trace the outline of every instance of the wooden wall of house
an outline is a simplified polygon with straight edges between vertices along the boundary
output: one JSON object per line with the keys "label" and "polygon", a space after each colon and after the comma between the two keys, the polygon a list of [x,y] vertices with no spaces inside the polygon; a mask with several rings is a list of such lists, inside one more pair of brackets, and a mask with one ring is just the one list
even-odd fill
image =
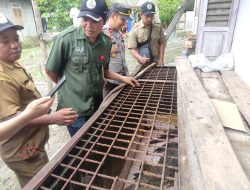
{"label": "wooden wall of house", "polygon": [[250,14],[250,1],[248,0],[241,0],[240,3],[237,19],[237,23],[235,29],[233,40],[231,53],[233,54],[235,62],[235,69],[236,71],[246,83],[250,86],[250,79],[249,70],[250,72],[249,55],[250,35],[249,36],[250,26],[249,22]]}
{"label": "wooden wall of house", "polygon": [[31,2],[30,0],[1,0],[0,7],[0,12],[4,13],[12,22],[24,26],[24,31],[23,29],[20,33],[21,37],[25,38],[28,37],[35,37],[38,35],[37,34],[33,12]]}

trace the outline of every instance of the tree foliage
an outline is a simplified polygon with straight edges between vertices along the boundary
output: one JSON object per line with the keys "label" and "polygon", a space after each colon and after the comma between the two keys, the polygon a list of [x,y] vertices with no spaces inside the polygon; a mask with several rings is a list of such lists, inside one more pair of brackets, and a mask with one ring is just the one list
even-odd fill
{"label": "tree foliage", "polygon": [[169,25],[171,21],[176,13],[177,9],[181,4],[182,0],[157,0],[157,4],[159,9],[159,13],[160,19],[163,24],[165,24]]}
{"label": "tree foliage", "polygon": [[61,31],[69,26],[73,24],[69,14],[72,7],[76,7],[79,8],[80,6],[80,0],[39,0],[39,8],[42,15],[43,16],[47,18],[48,22],[47,21],[48,28],[49,30],[60,31]]}
{"label": "tree foliage", "polygon": [[[57,31],[61,31],[66,28],[72,25],[73,24],[69,14],[70,13],[70,9],[74,7],[79,8],[80,8],[81,2],[81,0],[38,0],[39,4],[39,8],[41,13],[42,13],[42,16],[46,17],[48,21],[47,23],[49,31],[50,30]],[[106,0],[108,6],[109,5],[110,7],[111,3],[111,0]]]}
{"label": "tree foliage", "polygon": [[[47,23],[49,31],[50,30],[57,31],[61,31],[66,28],[73,24],[69,14],[71,8],[74,7],[80,8],[81,0],[38,0],[40,12],[42,13],[42,16],[46,17],[48,21]],[[159,14],[161,22],[168,25],[170,23],[176,12],[178,7],[181,5],[182,0],[156,0],[159,10]],[[106,0],[108,6],[111,6],[111,0]],[[191,0],[193,4],[194,1],[195,0]]]}

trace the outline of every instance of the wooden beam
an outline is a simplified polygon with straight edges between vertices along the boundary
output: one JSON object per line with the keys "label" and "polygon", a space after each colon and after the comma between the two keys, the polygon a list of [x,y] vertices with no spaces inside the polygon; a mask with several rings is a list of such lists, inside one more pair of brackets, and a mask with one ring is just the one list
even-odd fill
{"label": "wooden beam", "polygon": [[[225,133],[224,129],[220,122],[214,107],[212,103],[196,75],[189,62],[186,58],[180,58],[176,60],[177,64],[176,63],[178,78],[178,83],[181,95],[181,105],[183,112],[183,120],[186,134],[185,134],[187,146],[187,150],[188,158],[194,158],[193,161],[197,158],[197,163],[192,163],[189,162],[189,170],[191,175],[190,179],[191,189],[212,189],[225,190],[232,189],[237,190],[250,189],[250,183],[239,162]],[[194,178],[191,174],[196,174]],[[192,167],[192,164],[197,167]],[[200,174],[198,177],[196,173]]]}
{"label": "wooden beam", "polygon": [[232,99],[230,94],[226,86],[225,85],[223,80],[219,72],[208,72],[210,73],[201,72],[202,82],[203,86],[207,93],[210,98],[215,99],[226,101],[233,103],[234,103],[233,99]]}
{"label": "wooden beam", "polygon": [[183,118],[183,110],[182,106],[181,101],[178,101],[181,99],[181,95],[179,86],[177,84],[177,101],[178,119],[178,162],[178,185],[177,183],[178,189],[184,189],[189,190],[190,188],[190,173],[188,169],[188,163],[187,148],[185,134],[184,122],[182,118]]}
{"label": "wooden beam", "polygon": [[241,113],[245,119],[248,123],[249,126],[250,124],[250,95],[249,97],[250,91],[250,87],[238,76],[236,72],[232,71],[226,71],[222,72],[222,77],[225,83],[228,88],[231,95],[237,105],[238,108]]}
{"label": "wooden beam", "polygon": [[179,21],[180,18],[185,11],[187,7],[190,0],[185,0],[185,1],[181,7],[177,10],[177,12],[169,25],[166,31],[166,35],[165,37],[166,41],[168,40],[171,34]]}

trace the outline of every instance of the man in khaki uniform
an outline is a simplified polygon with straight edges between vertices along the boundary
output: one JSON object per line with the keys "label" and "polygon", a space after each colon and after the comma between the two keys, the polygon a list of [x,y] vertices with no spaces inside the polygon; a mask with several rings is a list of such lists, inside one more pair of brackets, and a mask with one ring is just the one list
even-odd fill
{"label": "man in khaki uniform", "polygon": [[138,50],[138,44],[145,42],[148,38],[150,32],[150,28],[152,27],[152,31],[150,39],[150,45],[152,52],[153,58],[153,62],[157,62],[159,64],[163,64],[164,62],[164,56],[165,46],[166,42],[165,41],[163,29],[160,23],[153,23],[153,21],[155,13],[155,5],[151,2],[145,2],[141,7],[141,21],[135,24],[131,31],[129,35],[128,46],[132,55],[136,58],[139,63],[142,64],[149,63],[149,58],[139,54],[137,50]]}
{"label": "man in khaki uniform", "polygon": [[[121,31],[121,28],[126,24],[126,20],[131,20],[130,16],[131,12],[131,8],[128,6],[124,4],[120,3],[113,3],[110,10],[109,15],[108,21],[107,22],[103,28],[103,32],[110,37],[110,38],[112,42],[112,46],[110,54],[110,58],[109,69],[114,72],[120,74],[124,76],[128,76],[129,75],[128,68],[125,58],[125,52],[124,35]],[[117,86],[123,82],[116,80],[112,80],[108,79],[104,87],[104,96],[105,96],[112,90]]]}
{"label": "man in khaki uniform", "polygon": [[[66,125],[72,123],[77,117],[75,113],[70,107],[53,113],[49,115],[47,114],[36,119],[30,121],[26,126],[22,127],[14,133],[10,137],[4,138],[5,140],[0,141],[0,154],[3,160],[8,166],[11,169],[15,172],[22,187],[49,161],[44,147],[49,137],[49,133],[48,124],[64,124]],[[0,12],[0,87],[1,91],[0,106],[0,122],[5,121],[16,116],[22,112],[31,101],[41,97],[34,84],[31,77],[27,74],[25,70],[17,61],[21,55],[21,45],[17,31],[23,29],[23,27],[12,23],[2,14]]]}

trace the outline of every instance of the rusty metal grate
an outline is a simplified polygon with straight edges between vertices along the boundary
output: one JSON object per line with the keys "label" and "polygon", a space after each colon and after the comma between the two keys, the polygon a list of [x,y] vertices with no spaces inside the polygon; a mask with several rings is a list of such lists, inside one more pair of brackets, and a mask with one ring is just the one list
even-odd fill
{"label": "rusty metal grate", "polygon": [[157,66],[159,67],[155,67],[151,69],[150,69],[147,71],[145,73],[141,78],[141,79],[156,80],[164,80],[175,81],[177,80],[176,77],[177,76],[176,69],[175,67],[165,67]]}
{"label": "rusty metal grate", "polygon": [[104,111],[81,138],[76,143],[65,156],[61,162],[54,166],[52,172],[35,188],[42,189],[92,189],[100,190],[107,189],[123,189],[127,190],[134,189],[168,189],[174,185],[175,174],[178,170],[178,159],[177,106],[176,81],[168,82],[166,75],[162,78],[162,73],[166,72],[171,73],[171,80],[175,79],[175,68],[167,69],[153,69],[144,75],[145,78],[155,76],[154,80],[140,80],[141,87],[132,88],[127,85]]}

